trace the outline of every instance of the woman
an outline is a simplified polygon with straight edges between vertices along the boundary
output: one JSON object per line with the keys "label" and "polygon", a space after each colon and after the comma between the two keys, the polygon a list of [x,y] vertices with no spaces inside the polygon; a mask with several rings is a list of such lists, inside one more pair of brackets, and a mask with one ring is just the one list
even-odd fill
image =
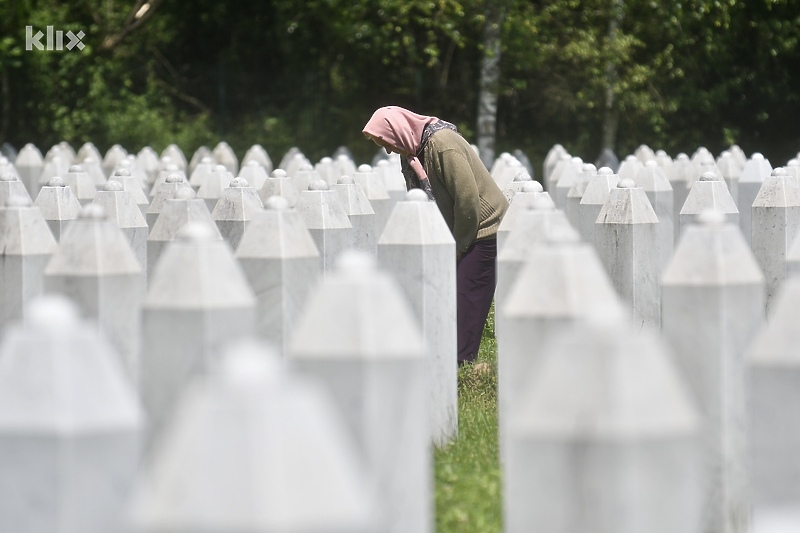
{"label": "woman", "polygon": [[391,152],[396,152],[403,156],[403,171],[408,188],[419,188],[425,190],[431,200],[435,201],[455,239],[457,251],[457,312],[458,364],[475,361],[495,290],[496,231],[508,206],[508,202],[471,145],[458,133],[455,125],[431,116],[424,116],[396,106],[378,108],[363,129],[365,136]]}

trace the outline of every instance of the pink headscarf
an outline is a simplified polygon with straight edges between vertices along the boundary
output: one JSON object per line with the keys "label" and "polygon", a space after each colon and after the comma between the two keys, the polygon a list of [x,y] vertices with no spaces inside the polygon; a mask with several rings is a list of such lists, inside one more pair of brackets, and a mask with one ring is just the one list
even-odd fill
{"label": "pink headscarf", "polygon": [[403,152],[411,154],[407,156],[408,162],[420,180],[428,180],[427,174],[417,156],[425,126],[438,121],[437,117],[419,115],[401,107],[395,106],[387,106],[377,109],[362,131],[370,136],[382,139],[390,145]]}

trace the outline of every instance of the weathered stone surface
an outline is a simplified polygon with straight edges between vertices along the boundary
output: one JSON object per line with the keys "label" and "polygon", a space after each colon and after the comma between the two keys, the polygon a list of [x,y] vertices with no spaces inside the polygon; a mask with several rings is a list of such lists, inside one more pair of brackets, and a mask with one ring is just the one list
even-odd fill
{"label": "weathered stone surface", "polygon": [[211,214],[224,239],[228,242],[232,249],[236,249],[247,226],[263,209],[263,205],[256,191],[248,185],[247,181],[242,178],[234,178],[228,187],[224,189],[222,195]]}
{"label": "weathered stone surface", "polygon": [[430,431],[434,444],[443,445],[457,438],[458,430],[456,301],[456,251],[454,239],[436,204],[429,201],[426,193],[418,188],[408,192],[405,200],[397,204],[378,243],[378,264],[399,282],[418,320],[428,351],[426,361],[428,412],[430,419]]}
{"label": "weathered stone surface", "polygon": [[237,344],[227,349],[219,371],[192,384],[181,399],[174,424],[157,450],[133,505],[133,531],[141,533],[204,531],[210,533],[227,533],[236,531],[298,533],[367,533],[381,530],[374,522],[374,507],[359,453],[347,432],[342,417],[319,384],[288,373],[281,368],[276,356],[259,346]]}
{"label": "weathered stone surface", "polygon": [[71,188],[64,185],[63,179],[59,177],[55,177],[50,180],[46,186],[42,188],[37,197],[34,205],[39,208],[53,235],[58,242],[67,224],[72,220],[77,219],[81,209],[80,203],[74,195]]}
{"label": "weathered stone surface", "polygon": [[698,216],[705,211],[712,210],[723,214],[726,221],[739,224],[739,214],[736,204],[728,190],[726,183],[722,177],[707,171],[694,183],[680,213],[680,235],[684,234],[687,227],[695,223]]}
{"label": "weathered stone surface", "polygon": [[620,177],[620,180],[627,179],[631,179],[635,181],[638,174],[644,167],[644,162],[640,161],[636,156],[631,154],[626,157],[621,163],[617,173]]}
{"label": "weathered stone surface", "polygon": [[751,221],[752,233],[751,247],[766,280],[767,299],[766,304],[768,313],[772,302],[786,276],[786,256],[800,229],[800,188],[796,179],[787,175],[785,169],[777,168],[764,182],[752,205]]}
{"label": "weathered stone surface", "polygon": [[351,247],[353,240],[353,227],[347,215],[337,192],[332,190],[322,179],[312,183],[306,191],[302,191],[295,208],[300,215],[311,234],[320,253],[320,258],[323,273],[332,269],[337,256],[346,249]]}
{"label": "weathered stone surface", "polygon": [[138,379],[139,359],[140,313],[145,284],[143,270],[126,237],[113,221],[109,220],[104,209],[98,205],[89,205],[82,209],[80,216],[67,227],[44,272],[44,283],[46,292],[60,293],[74,301],[85,317],[94,319],[121,357],[121,363],[132,383],[136,384]]}
{"label": "weathered stone surface", "polygon": [[188,169],[188,164],[187,159],[182,149],[174,143],[171,143],[163,150],[161,156],[162,160],[168,158],[170,162],[175,164],[178,168],[180,170],[185,173]]}
{"label": "weathered stone surface", "polygon": [[550,179],[554,181],[551,195],[557,208],[564,210],[566,206],[566,197],[569,190],[581,176],[583,168],[583,162],[581,158],[573,157],[570,163],[557,167]]}
{"label": "weathered stone surface", "polygon": [[[294,174],[290,176],[290,177],[294,184],[296,189],[296,195],[299,196],[300,191],[306,190],[311,183],[320,179],[322,179],[321,174],[309,163],[304,163],[298,167]],[[333,183],[329,183],[330,186],[336,185],[336,181],[333,181]]]}
{"label": "weathered stone surface", "polygon": [[383,178],[384,184],[392,202],[392,210],[399,201],[404,200],[407,192],[406,184],[399,163],[395,164],[393,159],[386,159],[378,162],[374,168],[379,177]]}
{"label": "weathered stone surface", "polygon": [[701,491],[699,440],[701,420],[667,350],[653,336],[638,334],[622,321],[605,320],[601,323],[580,323],[562,335],[546,350],[538,371],[526,376],[526,395],[510,424],[508,464],[504,472],[505,530],[509,533],[547,532],[552,533],[662,533],[700,531]]}
{"label": "weathered stone surface", "polygon": [[660,261],[658,227],[658,220],[643,189],[636,187],[632,180],[621,179],[616,188],[612,190],[596,221],[595,234],[596,249],[616,290],[632,311],[633,323],[637,329],[644,327],[656,330],[660,327]]}
{"label": "weathered stone surface", "polygon": [[185,384],[192,378],[204,375],[217,363],[222,346],[227,342],[254,335],[255,298],[244,274],[227,243],[217,238],[208,223],[191,222],[181,229],[178,238],[167,246],[151,275],[142,313],[142,356],[140,392],[148,415],[148,443],[152,445],[171,418],[175,404]]}
{"label": "weathered stone surface", "polygon": [[9,329],[0,348],[0,530],[39,533],[104,533],[123,530],[124,507],[139,464],[139,440],[143,425],[143,418],[134,389],[124,375],[112,348],[91,326],[81,320],[74,305],[62,297],[50,296],[35,301],[26,313],[26,321]]}
{"label": "weathered stone surface", "polygon": [[750,519],[750,504],[745,407],[747,403],[745,379],[744,352],[761,326],[764,316],[764,279],[756,262],[738,228],[725,220],[720,212],[708,211],[702,215],[700,223],[687,228],[680,241],[672,261],[665,271],[662,282],[662,314],[663,336],[674,350],[675,360],[691,389],[704,418],[704,474],[707,480],[703,502],[705,531],[747,532]]}
{"label": "weathered stone surface", "polygon": [[157,175],[159,162],[158,154],[149,146],[145,146],[137,153],[137,162],[141,170],[144,171],[146,178],[145,185],[152,185]]}
{"label": "weathered stone surface", "polygon": [[430,434],[427,414],[425,344],[415,316],[396,282],[387,274],[376,269],[373,260],[363,253],[351,252],[340,257],[335,270],[327,276],[315,294],[311,296],[290,343],[289,360],[293,367],[324,382],[333,395],[335,403],[345,415],[349,431],[360,447],[380,506],[380,519],[388,532],[414,532],[425,533],[433,531]]}

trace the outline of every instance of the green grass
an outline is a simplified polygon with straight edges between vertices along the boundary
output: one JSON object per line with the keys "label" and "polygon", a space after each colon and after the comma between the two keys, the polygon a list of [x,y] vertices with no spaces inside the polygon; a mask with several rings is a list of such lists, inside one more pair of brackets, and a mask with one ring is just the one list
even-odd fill
{"label": "green grass", "polygon": [[459,436],[453,443],[435,450],[434,458],[435,464],[436,533],[502,533],[501,475],[498,462],[496,343],[494,332],[494,314],[493,309],[485,327],[477,362],[486,362],[490,369],[487,373],[476,371],[473,365],[466,365],[459,369],[458,381],[459,403]]}

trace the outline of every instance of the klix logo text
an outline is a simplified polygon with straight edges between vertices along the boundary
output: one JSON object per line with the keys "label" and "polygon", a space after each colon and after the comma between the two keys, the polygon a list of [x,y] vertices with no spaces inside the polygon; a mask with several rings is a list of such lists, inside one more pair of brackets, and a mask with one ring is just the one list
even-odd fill
{"label": "klix logo text", "polygon": [[[80,40],[86,35],[82,30],[76,34],[71,31],[64,32],[60,30],[54,31],[54,26],[46,26],[46,38],[44,45],[42,41],[45,35],[42,31],[38,31],[34,35],[32,26],[26,26],[26,33],[25,48],[28,52],[34,49],[52,51],[71,50],[76,47],[79,50],[83,50],[85,46]],[[67,42],[65,43],[65,38],[66,36]]]}

